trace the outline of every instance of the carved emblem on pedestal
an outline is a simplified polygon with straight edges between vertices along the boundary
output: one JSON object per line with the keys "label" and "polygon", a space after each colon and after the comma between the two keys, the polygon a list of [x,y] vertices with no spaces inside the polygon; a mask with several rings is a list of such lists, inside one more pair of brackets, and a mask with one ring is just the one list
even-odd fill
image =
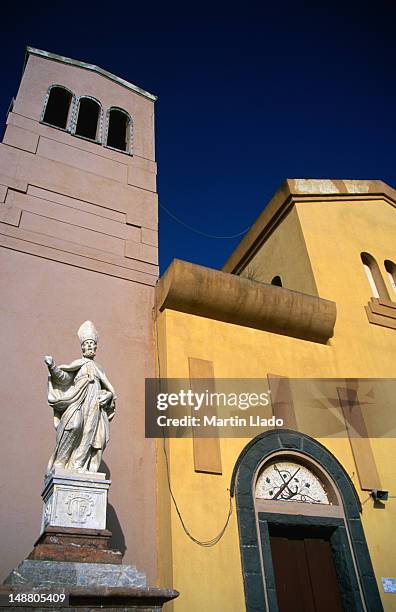
{"label": "carved emblem on pedestal", "polygon": [[86,494],[81,494],[79,495],[73,495],[68,497],[66,501],[67,507],[67,512],[72,518],[72,522],[77,523],[84,524],[87,520],[88,517],[92,514],[94,506],[94,501],[92,497]]}

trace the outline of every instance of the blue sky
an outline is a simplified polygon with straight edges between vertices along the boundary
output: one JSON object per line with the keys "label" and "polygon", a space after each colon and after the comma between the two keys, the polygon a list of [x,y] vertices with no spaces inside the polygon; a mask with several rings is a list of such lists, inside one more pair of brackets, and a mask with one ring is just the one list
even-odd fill
{"label": "blue sky", "polygon": [[[315,2],[301,3],[189,4],[151,3],[144,8],[136,3],[33,3],[22,11],[19,3],[3,11],[0,33],[2,83],[0,99],[2,122],[12,96],[17,92],[26,44],[101,66],[159,96],[156,106],[156,146],[160,203],[182,221],[204,234],[234,236],[249,227],[286,177],[381,179],[396,187],[395,148],[396,107],[395,87],[396,45],[394,33],[396,9],[391,2],[319,5]],[[162,272],[174,257],[217,268],[221,267],[241,238],[209,238],[185,228],[160,208],[160,259]]]}

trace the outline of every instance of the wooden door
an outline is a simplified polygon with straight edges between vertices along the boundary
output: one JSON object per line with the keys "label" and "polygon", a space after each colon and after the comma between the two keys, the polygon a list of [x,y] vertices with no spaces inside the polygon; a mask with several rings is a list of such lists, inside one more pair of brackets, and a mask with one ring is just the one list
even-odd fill
{"label": "wooden door", "polygon": [[304,532],[299,529],[289,529],[285,531],[270,534],[270,540],[279,612],[342,612],[343,610],[334,562],[329,539],[323,533],[314,535],[308,530]]}

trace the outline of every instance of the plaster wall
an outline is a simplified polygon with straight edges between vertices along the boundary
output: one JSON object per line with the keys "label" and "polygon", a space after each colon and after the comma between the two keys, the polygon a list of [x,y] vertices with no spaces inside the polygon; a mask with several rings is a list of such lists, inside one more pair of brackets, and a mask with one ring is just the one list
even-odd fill
{"label": "plaster wall", "polygon": [[[320,345],[301,340],[232,325],[174,311],[167,311],[159,316],[166,319],[167,351],[167,377],[189,378],[188,357],[213,361],[216,378],[265,378],[269,372],[289,377],[334,377],[353,376],[368,377],[376,375],[370,367],[371,353],[369,346],[361,347],[359,354],[360,367],[355,354],[355,366],[348,375],[339,370],[333,347]],[[222,609],[228,612],[236,612],[245,608],[236,511],[232,516],[227,530],[220,543],[212,548],[200,548],[185,535],[173,506],[170,513],[159,516],[159,530],[172,534],[171,549],[169,542],[160,539],[159,562],[171,554],[173,563],[173,586],[182,593],[174,603],[174,610]],[[235,462],[249,439],[220,439],[223,474],[219,475],[196,473],[194,469],[192,440],[170,439],[169,454],[172,487],[187,526],[195,538],[207,540],[219,533],[226,520],[228,508],[228,489]],[[387,610],[396,610],[391,594],[385,596],[380,582],[381,576],[393,576],[396,571],[396,560],[393,543],[393,524],[396,519],[396,507],[392,498],[383,510],[375,508],[368,492],[361,490],[349,440],[346,436],[339,439],[333,438],[319,439],[340,461],[353,481],[363,505],[362,520],[380,592]],[[370,441],[383,489],[392,491],[394,487],[394,470],[389,459],[396,451],[395,439],[379,439]],[[161,495],[168,496],[167,486],[163,483]]]}
{"label": "plaster wall", "polygon": [[137,155],[154,161],[154,107],[152,101],[131,91],[99,74],[71,65],[66,64],[47,58],[33,55],[29,55],[26,67],[21,80],[13,111],[19,115],[35,120],[40,118],[48,88],[51,84],[58,84],[66,87],[77,96],[86,95],[92,96],[99,100],[104,108],[114,106],[122,108],[130,114],[135,126],[134,150]]}
{"label": "plaster wall", "polygon": [[81,354],[76,332],[81,322],[89,318],[94,321],[99,333],[97,362],[103,366],[118,395],[115,417],[110,425],[110,443],[103,456],[102,470],[108,473],[112,481],[109,495],[108,528],[113,531],[113,545],[125,551],[124,561],[136,564],[140,569],[148,572],[151,582],[156,580],[155,527],[155,473],[154,442],[144,438],[144,378],[153,375],[151,316],[153,289],[144,285],[65,265],[5,248],[1,254],[1,293],[0,324],[2,331],[2,366],[0,373],[2,396],[1,459],[2,504],[1,523],[2,556],[0,562],[1,581],[30,552],[39,533],[42,509],[41,494],[45,469],[55,441],[52,413],[46,402],[47,372],[42,356],[52,354],[58,364],[69,363]]}
{"label": "plaster wall", "polygon": [[[51,413],[46,400],[46,371],[43,361],[44,354],[53,354],[57,363],[68,363],[81,355],[76,330],[85,319],[93,320],[99,331],[98,361],[105,369],[118,394],[117,413],[111,425],[110,444],[104,455],[103,469],[113,479],[109,499],[108,528],[113,531],[113,545],[125,552],[124,560],[147,572],[149,583],[155,584],[157,576],[156,530],[155,443],[144,438],[144,379],[154,374],[154,357],[152,327],[153,290],[158,274],[156,168],[154,154],[154,102],[96,72],[48,58],[29,55],[0,150],[0,274],[1,292],[0,321],[2,336],[0,459],[2,490],[0,581],[29,554],[39,534],[43,477],[55,440]],[[125,109],[132,117],[134,128],[133,155],[113,150],[39,122],[48,88],[52,84],[64,85],[77,96],[88,95],[97,98],[105,109],[115,106]]]}
{"label": "plaster wall", "polygon": [[[161,376],[189,378],[188,357],[213,361],[216,378],[266,378],[269,373],[288,377],[395,378],[396,331],[369,323],[364,307],[372,295],[360,258],[361,251],[369,251],[383,270],[383,259],[395,260],[395,211],[388,202],[374,198],[370,201],[301,202],[268,239],[278,251],[272,255],[265,243],[256,258],[262,257],[263,268],[271,274],[282,274],[282,269],[269,267],[287,261],[288,278],[300,285],[289,288],[316,287],[320,297],[335,301],[337,306],[337,319],[334,337],[325,345],[170,310],[163,311],[158,318],[158,335]],[[203,548],[192,542],[183,531],[174,506],[159,518],[159,560],[172,558],[174,587],[182,593],[173,604],[174,610],[220,610],[236,612],[245,608],[236,511],[221,541],[213,548]],[[218,534],[226,521],[228,507],[228,489],[235,462],[249,439],[220,439],[222,475],[198,473],[194,471],[193,440],[170,439],[169,444],[170,475],[173,491],[188,529],[196,539],[208,540]],[[318,438],[340,461],[352,480],[362,503],[362,521],[381,597],[386,611],[396,610],[394,596],[383,592],[381,576],[396,576],[396,558],[394,546],[393,528],[396,518],[393,457],[396,451],[395,438],[371,438],[370,443],[382,488],[389,491],[391,496],[384,508],[375,507],[368,491],[361,490],[356,464],[349,439],[346,435],[338,438]],[[300,251],[304,264],[291,254],[290,245],[306,245]],[[159,489],[159,495],[169,499],[166,482]],[[171,543],[160,534],[171,532]],[[290,234],[292,222],[299,238]],[[303,423],[304,415],[301,411],[296,422]],[[393,289],[386,278],[390,296]]]}
{"label": "plaster wall", "polygon": [[364,307],[373,295],[359,255],[363,252],[368,252],[376,259],[389,293],[390,299],[396,303],[396,295],[384,266],[384,259],[396,261],[396,210],[387,200],[379,199],[346,201],[308,202],[297,204],[297,210],[318,289],[319,295],[324,298],[329,298],[336,302],[338,312],[334,336],[329,342],[333,345],[338,369],[346,376],[354,376],[359,364],[359,368],[363,367],[369,371],[371,376],[395,378],[396,330],[369,323]]}
{"label": "plaster wall", "polygon": [[299,219],[296,211],[293,207],[268,237],[240,274],[241,276],[269,284],[275,276],[281,276],[283,287],[312,295],[318,294]]}

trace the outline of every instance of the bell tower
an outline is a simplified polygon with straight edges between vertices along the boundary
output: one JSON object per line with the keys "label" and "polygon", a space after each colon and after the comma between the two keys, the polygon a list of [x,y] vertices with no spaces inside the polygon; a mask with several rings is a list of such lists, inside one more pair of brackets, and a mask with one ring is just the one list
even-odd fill
{"label": "bell tower", "polygon": [[151,584],[156,582],[156,506],[154,441],[144,438],[144,379],[154,375],[152,312],[158,269],[156,168],[154,145],[154,95],[98,67],[29,47],[18,92],[7,119],[7,127],[0,148],[0,239],[1,297],[0,319],[4,360],[0,373],[2,393],[0,447],[2,470],[3,528],[0,567],[1,580],[30,549],[40,527],[42,478],[55,437],[46,400],[46,374],[43,356],[54,351],[65,364],[75,356],[79,341],[69,333],[87,319],[94,320],[102,337],[98,358],[103,368],[111,370],[118,397],[117,412],[110,441],[101,469],[113,482],[109,499],[108,527],[113,533],[113,545],[124,553],[124,562],[132,562],[145,571]]}

